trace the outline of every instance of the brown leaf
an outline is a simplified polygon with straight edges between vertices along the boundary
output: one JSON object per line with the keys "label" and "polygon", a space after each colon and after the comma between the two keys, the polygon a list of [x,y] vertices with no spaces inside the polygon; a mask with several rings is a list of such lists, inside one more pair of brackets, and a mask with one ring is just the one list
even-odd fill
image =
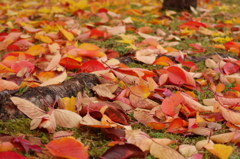
{"label": "brown leaf", "polygon": [[111,93],[115,92],[118,87],[118,85],[114,84],[100,84],[102,85],[97,85],[92,88],[100,97],[102,97],[110,99],[116,98],[114,97],[116,96]]}
{"label": "brown leaf", "polygon": [[160,106],[158,103],[153,101],[153,100],[146,98],[135,96],[137,95],[130,94],[130,98],[129,96],[131,104],[134,108],[135,107],[145,109],[153,109],[155,107]]}
{"label": "brown leaf", "polygon": [[143,158],[145,157],[145,153],[140,149],[136,146],[135,145],[126,143],[127,144],[121,145],[116,145],[108,149],[100,158],[105,159],[122,159],[139,158]]}
{"label": "brown leaf", "polygon": [[152,116],[149,111],[145,110],[139,110],[135,109],[133,117],[138,121],[147,126],[147,123],[152,122],[156,122],[158,121],[153,118],[153,114]]}
{"label": "brown leaf", "polygon": [[188,132],[191,132],[197,134],[197,135],[208,136],[212,134],[212,132],[213,134],[212,129],[201,127],[197,127],[199,128],[188,129],[187,133]]}

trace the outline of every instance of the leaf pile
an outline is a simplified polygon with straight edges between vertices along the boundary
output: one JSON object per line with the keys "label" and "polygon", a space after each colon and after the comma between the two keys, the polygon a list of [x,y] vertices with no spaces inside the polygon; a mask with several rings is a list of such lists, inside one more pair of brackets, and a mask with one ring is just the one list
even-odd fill
{"label": "leaf pile", "polygon": [[[228,159],[233,152],[239,150],[240,122],[239,104],[240,100],[240,59],[240,21],[239,14],[229,13],[238,5],[227,5],[220,1],[201,0],[197,9],[191,8],[191,12],[183,11],[179,13],[171,10],[161,10],[162,5],[159,1],[153,0],[118,1],[110,0],[89,1],[85,0],[55,0],[11,1],[6,0],[0,3],[0,49],[1,53],[0,72],[0,91],[61,84],[65,80],[69,77],[83,72],[98,75],[100,83],[91,89],[95,95],[91,96],[85,92],[80,92],[74,97],[65,97],[56,101],[56,106],[48,105],[49,110],[45,112],[27,100],[16,97],[11,97],[12,102],[16,105],[18,109],[31,118],[30,129],[46,129],[49,134],[53,134],[52,140],[45,145],[41,143],[40,139],[23,135],[12,136],[0,134],[0,158],[29,158],[33,157],[46,158],[60,157],[65,158],[89,158],[88,149],[91,149],[91,144],[85,145],[79,139],[75,139],[71,131],[56,131],[57,126],[68,128],[78,128],[83,126],[96,128],[112,140],[108,145],[102,145],[111,147],[99,158],[143,158],[147,156],[163,159],[202,159],[207,151],[222,159]],[[203,140],[200,140],[193,144],[187,144],[181,143],[173,138],[157,138],[151,137],[141,129],[132,129],[136,123],[140,123],[149,129],[190,137],[203,136]],[[147,67],[131,67],[131,63]],[[208,92],[213,95],[201,97]],[[30,151],[31,157],[27,157]],[[130,59],[130,63],[125,61]]]}

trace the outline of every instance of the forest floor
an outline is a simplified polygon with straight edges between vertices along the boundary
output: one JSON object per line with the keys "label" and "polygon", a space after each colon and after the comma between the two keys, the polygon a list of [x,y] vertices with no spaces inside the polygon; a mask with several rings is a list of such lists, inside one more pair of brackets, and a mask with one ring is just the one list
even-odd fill
{"label": "forest floor", "polygon": [[30,88],[60,84],[80,73],[96,74],[100,82],[90,89],[86,88],[73,97],[56,98],[57,105],[48,105],[48,112],[43,111],[27,100],[16,96],[10,98],[19,110],[29,117],[18,117],[6,120],[0,120],[0,158],[6,156],[28,158],[114,158],[146,158],[177,159],[181,158],[198,159],[220,158],[240,159],[239,143],[240,107],[240,9],[238,0],[200,0],[197,7],[187,11],[162,10],[161,0],[123,0],[119,1],[109,0],[79,0],[31,0],[14,1],[2,0],[0,4],[0,91],[17,89],[19,96]]}

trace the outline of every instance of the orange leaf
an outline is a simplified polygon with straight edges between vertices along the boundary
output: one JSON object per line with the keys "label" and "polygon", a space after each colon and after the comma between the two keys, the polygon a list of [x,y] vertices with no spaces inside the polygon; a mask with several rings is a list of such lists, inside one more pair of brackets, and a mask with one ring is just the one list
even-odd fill
{"label": "orange leaf", "polygon": [[13,70],[0,63],[0,73],[15,72]]}
{"label": "orange leaf", "polygon": [[166,114],[172,116],[174,116],[176,112],[175,111],[175,107],[177,106],[184,101],[183,97],[181,96],[179,92],[177,93],[176,93],[172,96],[165,98],[162,103],[161,110]]}
{"label": "orange leaf", "polygon": [[8,56],[2,60],[2,64],[3,64],[8,67],[10,67],[19,60],[18,59],[16,56]]}
{"label": "orange leaf", "polygon": [[167,125],[157,122],[148,122],[147,125],[148,126],[153,129],[155,130],[159,130],[165,128],[166,126]]}
{"label": "orange leaf", "polygon": [[183,120],[179,118],[175,118],[170,124],[166,131],[166,132],[177,133],[182,133],[187,131],[187,129],[183,127],[184,125],[184,121]]}
{"label": "orange leaf", "polygon": [[97,46],[93,44],[89,43],[82,43],[81,46],[80,44],[78,48],[80,49],[87,50],[96,50],[94,51],[98,50],[102,49]]}
{"label": "orange leaf", "polygon": [[149,90],[146,86],[138,85],[130,87],[131,93],[134,95],[141,97],[146,98],[151,94]]}
{"label": "orange leaf", "polygon": [[67,77],[67,73],[65,71],[59,75],[44,82],[39,86],[55,85],[63,82]]}
{"label": "orange leaf", "polygon": [[52,71],[48,71],[50,72],[41,72],[35,76],[42,82],[44,82],[49,80],[55,77],[56,75],[56,73]]}
{"label": "orange leaf", "polygon": [[75,138],[62,138],[58,140],[53,140],[49,142],[46,146],[47,149],[55,156],[65,158],[84,159],[88,159],[88,154],[87,150],[88,148],[86,147],[80,142],[74,139]]}
{"label": "orange leaf", "polygon": [[97,50],[87,50],[81,49],[75,48],[77,49],[73,49],[68,52],[69,55],[73,55],[77,54],[77,56],[94,57],[100,57],[105,56],[105,53],[101,51]]}
{"label": "orange leaf", "polygon": [[155,60],[153,64],[161,65],[166,66],[170,66],[175,64],[172,60],[165,56],[163,56],[159,57],[159,58]]}
{"label": "orange leaf", "polygon": [[67,69],[79,69],[81,67],[81,63],[78,61],[74,59],[67,57],[63,58],[62,58],[59,63],[59,64]]}
{"label": "orange leaf", "polygon": [[[14,145],[10,142],[0,142],[0,152],[8,151],[12,151],[14,147]],[[1,154],[0,157],[1,159]]]}

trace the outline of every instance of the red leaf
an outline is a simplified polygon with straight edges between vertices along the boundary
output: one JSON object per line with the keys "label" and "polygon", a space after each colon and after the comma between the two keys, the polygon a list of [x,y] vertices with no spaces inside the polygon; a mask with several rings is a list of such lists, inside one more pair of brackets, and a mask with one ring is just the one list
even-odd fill
{"label": "red leaf", "polygon": [[90,36],[91,38],[95,38],[104,37],[104,35],[105,33],[101,31],[96,29],[92,29],[90,32]]}
{"label": "red leaf", "polygon": [[199,27],[205,27],[206,29],[206,25],[202,23],[194,21],[189,21],[187,22],[182,24],[178,27],[182,29],[187,28],[194,30],[198,30]]}
{"label": "red leaf", "polygon": [[223,68],[224,71],[227,75],[235,73],[239,70],[240,66],[230,63],[226,63]]}
{"label": "red leaf", "polygon": [[80,9],[76,11],[73,13],[73,15],[84,14],[84,11]]}
{"label": "red leaf", "polygon": [[30,73],[34,70],[35,66],[31,63],[27,61],[23,60],[25,61],[19,61],[15,63],[11,66],[11,69],[15,71],[13,72],[17,72],[16,73],[23,69],[25,66],[27,68],[27,72]]}
{"label": "red leaf", "polygon": [[8,51],[16,51],[20,50],[20,47],[16,45],[9,45],[7,48]]}
{"label": "red leaf", "polygon": [[98,11],[98,13],[103,13],[101,12],[107,13],[108,11],[108,10],[104,8],[100,8]]}
{"label": "red leaf", "polygon": [[187,129],[183,127],[184,125],[184,124],[183,120],[179,118],[175,118],[170,124],[166,131],[166,132],[177,133],[183,133],[187,131]]}
{"label": "red leaf", "polygon": [[96,71],[105,70],[106,70],[106,69],[103,64],[96,60],[91,60],[89,61],[88,61],[82,64],[83,65],[79,68],[82,69],[78,72],[88,72],[88,73]]}
{"label": "red leaf", "polygon": [[27,153],[28,153],[29,149],[30,149],[36,152],[41,152],[41,148],[37,145],[33,145],[27,140],[22,137],[24,136],[18,136],[20,137],[15,137],[13,141],[13,142],[17,142],[21,144]]}
{"label": "red leaf", "polygon": [[236,42],[230,41],[231,42],[226,42],[224,45],[226,49],[228,49],[233,48],[240,49],[240,42]]}
{"label": "red leaf", "polygon": [[180,63],[182,64],[182,65],[190,68],[195,67],[197,70],[197,65],[194,63],[190,61],[184,61]]}
{"label": "red leaf", "polygon": [[81,67],[81,63],[76,60],[73,59],[68,57],[64,57],[66,58],[62,58],[59,63],[61,65],[67,69],[77,69]]}
{"label": "red leaf", "polygon": [[171,66],[175,64],[172,60],[165,56],[162,56],[160,57],[153,62],[153,64],[162,65],[167,66]]}
{"label": "red leaf", "polygon": [[187,81],[186,82],[186,78],[185,74],[181,68],[174,66],[172,66],[167,69],[167,70],[169,82],[176,85],[182,85],[186,83]]}
{"label": "red leaf", "polygon": [[[128,121],[127,123],[128,118],[127,117],[120,106],[119,105],[106,102],[100,102],[96,103],[86,106],[81,110],[80,114],[81,116],[85,116],[87,114],[87,110],[89,106],[89,111],[90,115],[97,119],[101,119],[102,116],[98,116],[98,115],[98,113],[95,113],[100,111],[102,107],[107,106],[109,106],[108,107],[105,112],[105,113],[112,121],[120,123],[126,125],[128,125]],[[96,115],[97,115],[97,116],[93,116]],[[96,118],[99,117],[101,118]]]}
{"label": "red leaf", "polygon": [[232,88],[229,88],[236,91],[240,91],[240,85],[238,85]]}
{"label": "red leaf", "polygon": [[189,44],[189,46],[190,46],[197,50],[198,51],[192,51],[195,52],[205,52],[206,51],[205,48],[204,49],[201,45],[197,44]]}
{"label": "red leaf", "polygon": [[24,157],[19,154],[15,153],[16,152],[7,151],[5,152],[0,152],[0,159],[28,159]]}
{"label": "red leaf", "polygon": [[53,140],[49,142],[46,146],[46,147],[54,156],[66,158],[84,159],[86,159],[88,158],[88,154],[87,149],[82,143],[72,138],[62,138],[58,140]]}
{"label": "red leaf", "polygon": [[103,128],[101,129],[103,133],[109,137],[111,139],[115,141],[121,141],[125,139],[125,131],[123,129],[109,128]]}
{"label": "red leaf", "polygon": [[145,157],[145,153],[138,147],[132,144],[126,144],[122,145],[116,145],[108,149],[100,158],[103,159],[122,159],[139,158],[143,158]]}

